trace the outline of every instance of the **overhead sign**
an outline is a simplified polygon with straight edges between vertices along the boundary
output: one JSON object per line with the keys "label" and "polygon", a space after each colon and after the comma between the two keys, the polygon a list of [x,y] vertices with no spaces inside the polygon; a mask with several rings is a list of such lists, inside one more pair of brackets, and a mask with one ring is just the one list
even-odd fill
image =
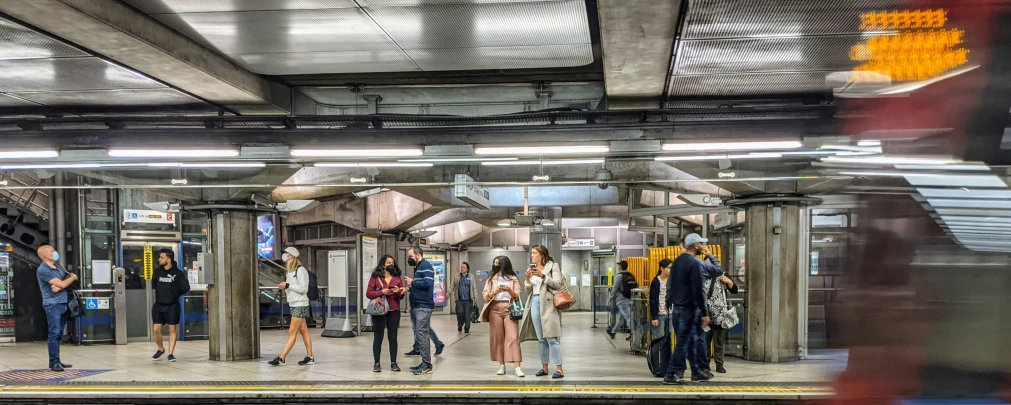
{"label": "overhead sign", "polygon": [[490,193],[487,187],[474,184],[459,184],[462,183],[473,183],[476,181],[468,175],[464,174],[456,174],[455,179],[456,184],[453,196],[477,208],[486,210],[490,208]]}
{"label": "overhead sign", "polygon": [[106,310],[110,309],[110,298],[86,298],[86,310]]}
{"label": "overhead sign", "polygon": [[124,222],[131,223],[141,223],[164,224],[174,224],[175,216],[173,213],[163,213],[158,211],[148,210],[136,210],[124,209]]}
{"label": "overhead sign", "polygon": [[594,239],[568,239],[565,247],[595,247],[596,243]]}

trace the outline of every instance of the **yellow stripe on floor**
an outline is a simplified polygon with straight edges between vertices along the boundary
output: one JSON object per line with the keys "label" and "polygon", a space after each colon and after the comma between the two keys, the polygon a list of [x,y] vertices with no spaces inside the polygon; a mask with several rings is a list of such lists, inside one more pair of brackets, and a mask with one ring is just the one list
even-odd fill
{"label": "yellow stripe on floor", "polygon": [[6,391],[15,392],[44,391],[48,392],[61,391],[75,391],[79,392],[98,391],[146,392],[155,391],[218,391],[222,392],[241,391],[397,391],[411,390],[432,391],[495,391],[518,392],[596,392],[600,393],[615,392],[628,393],[645,392],[716,393],[767,393],[771,394],[804,393],[822,393],[829,392],[827,388],[809,387],[786,388],[782,387],[717,387],[695,386],[654,386],[632,387],[607,386],[587,387],[576,386],[560,387],[477,386],[359,386],[321,386],[299,385],[271,386],[110,386],[14,386],[6,387]]}

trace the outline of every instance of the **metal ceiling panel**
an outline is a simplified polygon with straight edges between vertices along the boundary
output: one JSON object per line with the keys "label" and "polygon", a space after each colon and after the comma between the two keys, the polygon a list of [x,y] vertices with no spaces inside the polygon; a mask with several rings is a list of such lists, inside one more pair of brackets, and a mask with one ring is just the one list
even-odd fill
{"label": "metal ceiling panel", "polygon": [[16,60],[0,60],[0,92],[12,93],[38,91],[65,91],[86,90],[162,88],[166,86],[139,74],[97,58],[83,58],[38,59]]}
{"label": "metal ceiling panel", "polygon": [[318,52],[277,53],[261,54],[244,54],[236,56],[237,62],[257,73],[270,75],[305,74],[319,74],[337,72],[354,73],[416,71],[421,70],[402,50],[391,50]]}
{"label": "metal ceiling panel", "polygon": [[559,0],[357,0],[364,7],[381,7],[404,6],[450,5],[488,4],[517,3],[548,2]]}
{"label": "metal ceiling panel", "polygon": [[441,49],[407,49],[408,55],[426,71],[472,70],[515,69],[553,67],[570,67],[587,65],[593,62],[592,48],[591,44],[577,44],[573,45],[525,46],[492,47]]}
{"label": "metal ceiling panel", "polygon": [[84,56],[90,56],[78,49],[8,20],[0,18],[0,60],[67,57]]}
{"label": "metal ceiling panel", "polygon": [[798,72],[796,73],[774,73],[676,76],[672,77],[668,93],[669,97],[713,96],[773,95],[779,94],[824,92],[830,90],[825,84],[825,72]]}
{"label": "metal ceiling panel", "polygon": [[28,107],[39,106],[36,104],[19,98],[6,95],[0,93],[0,107]]}
{"label": "metal ceiling panel", "polygon": [[792,71],[832,71],[849,70],[854,67],[854,62],[850,61],[848,52],[850,47],[860,42],[864,37],[857,35],[821,36],[810,37],[734,39],[685,41],[676,59],[676,74],[709,74]]}
{"label": "metal ceiling panel", "polygon": [[167,14],[155,15],[159,20],[187,36],[232,57],[239,54],[360,50],[381,50],[398,49],[396,45],[362,9],[328,9],[324,10],[298,10]]}
{"label": "metal ceiling panel", "polygon": [[106,90],[92,91],[67,91],[22,93],[18,96],[35,102],[51,106],[162,106],[197,104],[204,104],[200,101],[176,90],[167,88],[155,89]]}
{"label": "metal ceiling panel", "polygon": [[205,13],[210,12],[245,11],[285,10],[303,10],[345,8],[358,8],[353,0],[124,0],[145,13],[152,14]]}
{"label": "metal ceiling panel", "polygon": [[369,8],[369,12],[380,26],[404,49],[432,49],[587,44],[591,42],[586,3],[582,0],[566,0],[564,1],[445,6],[399,7]]}
{"label": "metal ceiling panel", "polygon": [[702,39],[839,34],[859,34],[860,14],[867,11],[896,8],[900,5],[914,7],[909,1],[888,0],[693,0],[688,3],[689,7],[682,35],[682,39]]}

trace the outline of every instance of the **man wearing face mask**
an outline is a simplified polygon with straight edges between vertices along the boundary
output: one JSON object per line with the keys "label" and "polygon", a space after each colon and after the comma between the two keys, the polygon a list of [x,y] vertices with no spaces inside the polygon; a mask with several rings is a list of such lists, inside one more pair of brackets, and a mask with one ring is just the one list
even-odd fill
{"label": "man wearing face mask", "polygon": [[[420,365],[410,368],[415,375],[430,374],[434,371],[431,358],[431,339],[434,335],[431,330],[430,322],[434,306],[434,298],[433,291],[435,284],[434,278],[435,274],[433,265],[423,258],[421,247],[413,247],[408,250],[408,265],[414,266],[416,278],[404,277],[406,283],[410,289],[410,300],[412,320],[415,336],[415,347],[423,359]],[[441,354],[444,345],[436,342],[436,355]]]}
{"label": "man wearing face mask", "polygon": [[48,329],[47,345],[49,354],[49,368],[55,372],[61,372],[73,366],[60,362],[60,343],[64,321],[64,317],[67,311],[68,295],[66,289],[79,279],[76,275],[68,272],[58,266],[57,262],[60,256],[51,245],[43,245],[37,251],[39,257],[43,262],[37,270],[37,278],[41,290],[44,310],[46,314]]}

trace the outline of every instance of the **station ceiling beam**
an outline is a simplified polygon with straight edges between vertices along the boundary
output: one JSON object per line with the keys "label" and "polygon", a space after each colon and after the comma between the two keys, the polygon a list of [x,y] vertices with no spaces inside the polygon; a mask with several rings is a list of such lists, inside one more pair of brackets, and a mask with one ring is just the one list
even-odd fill
{"label": "station ceiling beam", "polygon": [[619,0],[598,0],[597,4],[600,23],[601,41],[608,109],[660,109],[671,64],[673,45],[683,1]]}

